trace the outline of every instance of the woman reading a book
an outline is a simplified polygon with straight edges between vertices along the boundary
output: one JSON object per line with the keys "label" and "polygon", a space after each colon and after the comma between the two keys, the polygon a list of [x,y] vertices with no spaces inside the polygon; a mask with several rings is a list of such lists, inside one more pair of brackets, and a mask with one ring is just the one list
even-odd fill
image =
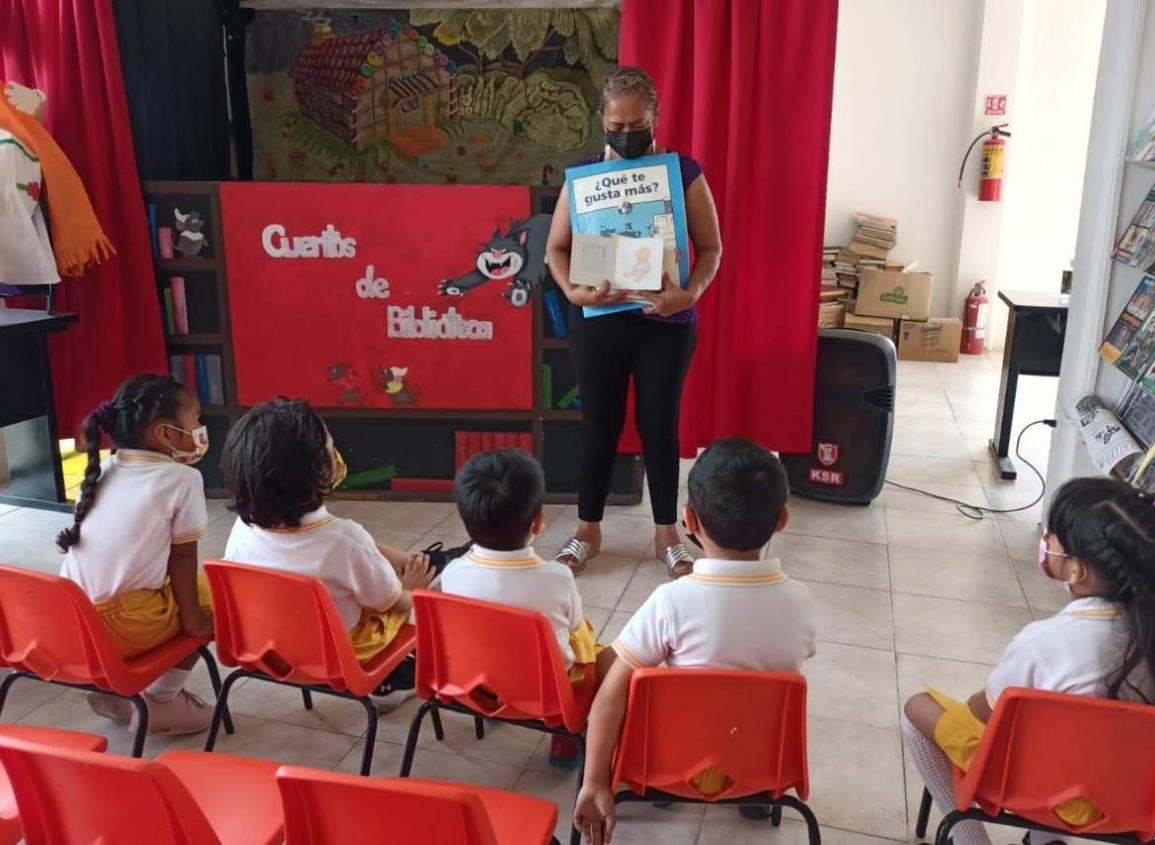
{"label": "woman reading a book", "polygon": [[[567,191],[561,193],[549,234],[547,257],[554,281],[571,303],[568,336],[582,404],[581,469],[578,528],[556,557],[578,574],[602,549],[601,523],[626,410],[630,379],[635,382],[637,427],[641,438],[655,526],[655,551],[673,578],[691,572],[693,560],[677,532],[677,500],[679,485],[678,421],[682,388],[696,339],[696,303],[716,275],[722,250],[715,204],[699,163],[683,154],[679,159],[687,231],[694,248],[695,262],[684,287],[664,273],[661,291],[634,293],[630,300],[642,302],[638,308],[589,315],[585,307],[625,304],[627,293],[613,289],[608,280],[598,288],[570,283],[571,224]],[[621,66],[607,76],[602,90],[600,111],[606,138],[606,151],[597,161],[640,158],[664,153],[653,137],[660,109],[652,78],[641,68]]]}

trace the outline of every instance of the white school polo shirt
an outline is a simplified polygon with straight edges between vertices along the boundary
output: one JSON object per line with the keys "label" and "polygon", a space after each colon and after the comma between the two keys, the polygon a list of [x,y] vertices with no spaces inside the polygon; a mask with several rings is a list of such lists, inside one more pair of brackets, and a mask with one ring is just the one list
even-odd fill
{"label": "white school polo shirt", "polygon": [[448,564],[441,574],[441,588],[444,593],[541,612],[549,620],[569,668],[574,663],[574,656],[569,640],[569,633],[579,628],[583,621],[582,603],[572,571],[560,562],[543,560],[530,548],[514,551],[493,551],[474,545],[467,555]]}
{"label": "white school polo shirt", "polygon": [[804,660],[815,654],[815,611],[809,587],[785,576],[777,559],[750,561],[702,559],[695,562],[692,574],[658,587],[632,617],[612,646],[619,657],[636,669],[666,664],[671,667],[798,672]]}
{"label": "white school polo shirt", "polygon": [[[1028,624],[1009,644],[988,679],[986,692],[988,704],[993,708],[1003,690],[1009,687],[1022,687],[1077,695],[1100,696],[1105,694],[1105,678],[1120,662],[1128,637],[1128,619],[1117,605],[1102,598],[1089,597],[1073,600],[1054,616]],[[1142,677],[1133,679],[1150,695],[1150,678],[1146,671]],[[1125,698],[1135,698],[1124,690],[1120,694]]]}
{"label": "white school polo shirt", "polygon": [[133,590],[162,588],[168,576],[168,562],[172,545],[194,542],[204,536],[208,524],[202,476],[196,469],[176,462],[162,454],[146,450],[120,449],[102,464],[102,472],[97,483],[93,506],[81,524],[80,542],[66,552],[60,575],[77,583],[93,602],[101,602]]}
{"label": "white school polo shirt", "polygon": [[274,569],[319,579],[330,593],[347,631],[358,623],[363,608],[384,611],[392,607],[402,595],[403,587],[393,567],[379,550],[372,536],[359,523],[329,514],[325,506],[304,515],[298,528],[264,529],[236,520],[227,542],[224,556],[226,560]]}

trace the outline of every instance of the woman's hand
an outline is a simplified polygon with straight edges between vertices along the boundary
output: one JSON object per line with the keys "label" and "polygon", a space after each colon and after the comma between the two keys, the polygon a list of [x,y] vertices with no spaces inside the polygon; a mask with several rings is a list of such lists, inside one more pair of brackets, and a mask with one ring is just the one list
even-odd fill
{"label": "woman's hand", "polygon": [[693,294],[675,284],[667,273],[663,273],[663,287],[660,293],[644,293],[645,298],[649,300],[650,304],[644,308],[645,312],[667,317],[687,310],[695,305],[695,298]]}
{"label": "woman's hand", "polygon": [[567,298],[571,303],[577,306],[600,306],[618,304],[627,300],[627,293],[619,291],[613,291],[610,281],[605,281],[600,287],[594,288],[584,285],[578,285],[572,284],[564,291]]}

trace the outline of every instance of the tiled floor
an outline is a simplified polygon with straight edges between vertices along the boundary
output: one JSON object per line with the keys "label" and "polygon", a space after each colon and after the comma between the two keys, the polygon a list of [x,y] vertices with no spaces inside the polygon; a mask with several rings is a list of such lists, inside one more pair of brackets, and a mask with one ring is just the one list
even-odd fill
{"label": "tiled floor", "polygon": [[[810,582],[821,613],[819,654],[809,665],[811,801],[829,844],[842,845],[874,839],[910,840],[920,784],[903,753],[897,728],[900,702],[927,683],[958,696],[980,689],[990,664],[1019,627],[1062,606],[1063,593],[1041,576],[1033,560],[1038,535],[1039,508],[975,522],[956,513],[952,505],[889,487],[870,507],[837,506],[794,499],[790,527],[770,545],[794,577]],[[995,362],[982,357],[953,364],[901,363],[891,479],[978,504],[1007,507],[1028,502],[1038,493],[1038,482],[1025,468],[1017,483],[1000,483],[985,450],[995,414],[998,373]],[[220,749],[354,772],[361,752],[362,711],[356,704],[317,697],[315,710],[305,712],[295,691],[244,681],[233,699],[238,731],[220,742]],[[572,807],[573,775],[550,769],[547,742],[534,733],[497,725],[478,743],[467,719],[447,719],[445,743],[426,737],[414,774],[513,789],[557,801],[560,833]],[[613,509],[605,524],[606,552],[578,581],[588,615],[607,643],[665,575],[652,553],[652,529],[643,506]],[[631,806],[624,810],[614,843],[702,843],[805,842],[804,826],[789,820],[775,833],[727,808]],[[337,504],[333,509],[357,519],[387,542],[408,547],[464,539],[463,528],[448,504]],[[16,684],[3,719],[104,731],[116,752],[128,750],[127,733],[109,728],[89,712],[78,694],[31,682]],[[59,567],[51,539],[66,519],[61,514],[0,508],[0,559],[52,572]],[[396,774],[408,720],[417,705],[412,702],[381,720],[374,772]],[[1026,378],[1020,383],[1019,422],[1053,415],[1054,381]],[[575,508],[551,507],[538,551],[550,555],[564,542],[576,519]],[[231,522],[222,502],[212,502],[210,534],[202,549],[206,558],[221,553]],[[1038,426],[1024,438],[1024,453],[1044,468],[1050,431]],[[170,745],[199,748],[203,738],[149,741],[150,755]],[[207,677],[198,669],[197,688],[207,689]]]}

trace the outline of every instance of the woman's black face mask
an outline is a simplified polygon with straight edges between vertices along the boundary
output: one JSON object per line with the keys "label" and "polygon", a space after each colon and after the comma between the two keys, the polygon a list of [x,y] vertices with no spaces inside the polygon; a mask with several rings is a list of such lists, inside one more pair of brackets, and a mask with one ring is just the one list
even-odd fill
{"label": "woman's black face mask", "polygon": [[649,127],[643,129],[631,130],[605,131],[606,144],[618,155],[625,159],[636,159],[647,153],[653,144],[653,129]]}

